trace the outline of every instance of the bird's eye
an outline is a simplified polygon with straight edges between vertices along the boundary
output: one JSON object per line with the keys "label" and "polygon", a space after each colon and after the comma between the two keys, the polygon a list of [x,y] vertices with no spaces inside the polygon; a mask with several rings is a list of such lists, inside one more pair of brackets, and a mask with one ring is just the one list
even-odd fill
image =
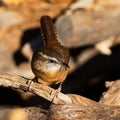
{"label": "bird's eye", "polygon": [[55,63],[55,61],[51,59],[48,61],[51,63]]}

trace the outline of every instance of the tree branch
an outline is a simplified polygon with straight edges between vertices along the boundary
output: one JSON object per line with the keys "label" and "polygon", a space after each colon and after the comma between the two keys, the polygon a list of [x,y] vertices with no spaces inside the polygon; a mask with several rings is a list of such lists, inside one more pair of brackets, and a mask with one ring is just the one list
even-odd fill
{"label": "tree branch", "polygon": [[[48,86],[42,84],[31,82],[33,81],[29,79],[21,76],[11,75],[0,73],[0,86],[9,87],[10,87],[23,90],[26,91],[28,91],[34,94],[36,94],[49,101],[51,101],[53,98],[55,94],[56,90],[53,89]],[[54,99],[53,103],[57,104],[72,103],[71,99],[68,96],[61,93],[59,93],[57,97]],[[30,88],[29,86],[30,84]]]}
{"label": "tree branch", "polygon": [[[31,120],[44,119],[44,120],[51,119],[57,120],[68,119],[76,120],[77,119],[87,119],[85,120],[94,119],[101,120],[101,119],[105,120],[106,119],[112,120],[113,119],[119,119],[120,117],[120,106],[111,106],[105,105],[105,101],[106,97],[104,96],[100,103],[94,101],[78,95],[73,94],[69,94],[65,95],[63,93],[59,93],[57,98],[53,99],[55,100],[52,102],[56,104],[51,104],[50,108],[48,109],[47,110],[41,107],[30,107],[15,109],[11,109],[7,108],[3,109],[0,108],[0,114],[1,112],[4,113],[1,117],[3,118],[7,117],[12,118],[16,116],[16,114],[23,116],[23,120],[27,120],[27,119]],[[12,87],[13,88],[31,92],[31,93],[36,94],[44,98],[49,101],[51,101],[56,91],[53,89],[45,85],[37,83],[31,82],[31,80],[30,79],[19,76],[11,75],[0,73],[0,86],[8,87]],[[117,81],[113,84],[112,82],[111,86],[113,85],[112,89],[113,88],[117,85],[117,89],[119,92],[119,87],[117,83],[119,83],[119,81]],[[111,90],[111,89],[107,91],[110,92]],[[113,95],[112,98],[114,98]],[[103,100],[103,105],[102,103]],[[29,86],[30,84],[30,88]]]}

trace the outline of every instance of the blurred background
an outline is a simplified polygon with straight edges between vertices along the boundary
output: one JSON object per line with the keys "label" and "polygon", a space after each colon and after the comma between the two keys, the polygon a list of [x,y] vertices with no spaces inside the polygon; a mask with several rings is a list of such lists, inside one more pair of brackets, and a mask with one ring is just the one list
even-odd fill
{"label": "blurred background", "polygon": [[[64,93],[72,93],[81,95],[96,101],[99,101],[100,97],[101,97],[103,92],[107,90],[105,86],[105,81],[111,81],[116,80],[120,78],[120,28],[120,0],[0,0],[0,72],[14,75],[18,75],[26,77],[31,79],[34,78],[34,74],[32,73],[30,64],[32,53],[40,48],[42,41],[40,33],[40,19],[42,15],[48,15],[52,18],[55,25],[57,29],[58,40],[65,46],[69,48],[71,56],[70,65],[70,69],[69,74],[66,80],[63,84],[62,91]],[[39,104],[36,101],[36,96],[33,98],[27,97],[27,95],[20,95],[22,94],[11,89],[0,87],[0,105],[25,106]]]}

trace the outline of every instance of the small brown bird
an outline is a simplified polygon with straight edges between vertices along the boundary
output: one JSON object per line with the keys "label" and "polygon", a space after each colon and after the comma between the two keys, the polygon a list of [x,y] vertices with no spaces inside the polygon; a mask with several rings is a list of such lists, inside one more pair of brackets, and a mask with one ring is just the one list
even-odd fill
{"label": "small brown bird", "polygon": [[33,53],[32,61],[31,62],[31,66],[32,70],[35,75],[35,80],[36,78],[37,82],[48,85],[49,86],[53,84],[55,84],[62,83],[65,79],[68,73],[68,68],[69,68],[68,64],[70,57],[69,50],[65,47],[60,44],[57,39],[56,34],[55,27],[52,22],[51,18],[48,16],[42,16],[40,21],[41,25],[41,31],[43,35],[44,39],[44,46],[40,48],[37,52]]}

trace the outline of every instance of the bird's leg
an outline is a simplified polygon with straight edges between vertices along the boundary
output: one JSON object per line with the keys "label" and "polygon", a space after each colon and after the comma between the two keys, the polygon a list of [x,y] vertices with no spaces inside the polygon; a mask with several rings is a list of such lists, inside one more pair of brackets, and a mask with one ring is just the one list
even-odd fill
{"label": "bird's leg", "polygon": [[37,82],[38,79],[36,77],[31,80],[29,80],[25,83],[28,85],[27,91],[28,89],[28,92],[31,85],[32,81],[35,82]]}
{"label": "bird's leg", "polygon": [[36,77],[32,79],[33,82],[38,83],[38,78]]}
{"label": "bird's leg", "polygon": [[31,85],[32,81],[32,80],[29,80],[25,83],[28,85],[27,90],[28,92]]}
{"label": "bird's leg", "polygon": [[54,95],[51,101],[51,104],[53,102],[56,97],[58,97],[58,95],[62,88],[62,83],[64,82],[61,82]]}

